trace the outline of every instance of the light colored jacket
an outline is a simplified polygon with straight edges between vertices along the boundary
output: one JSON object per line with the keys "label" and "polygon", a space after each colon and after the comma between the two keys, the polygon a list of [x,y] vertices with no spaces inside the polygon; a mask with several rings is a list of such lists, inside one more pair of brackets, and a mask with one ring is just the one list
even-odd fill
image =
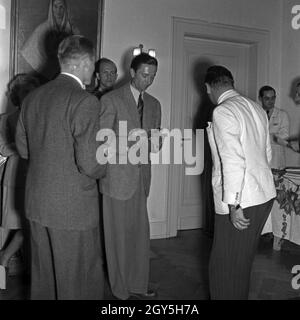
{"label": "light colored jacket", "polygon": [[278,144],[275,137],[278,137],[282,139],[287,139],[289,136],[289,119],[287,113],[283,110],[274,107],[272,114],[269,121],[269,126],[270,138],[272,150],[272,157],[271,166],[272,168],[281,169],[286,166],[285,151],[285,146]]}
{"label": "light colored jacket", "polygon": [[[107,164],[106,175],[100,181],[100,192],[117,200],[128,200],[133,196],[138,186],[139,176],[141,174],[143,178],[143,182],[146,196],[149,195],[151,180],[151,164],[131,164],[129,160],[127,164]],[[138,114],[137,107],[134,97],[130,88],[130,83],[127,84],[106,94],[101,97],[100,102],[101,109],[100,116],[100,127],[110,129],[114,131],[118,136],[120,121],[126,121],[127,125],[127,136],[132,129],[140,128],[140,119]],[[161,120],[161,106],[158,100],[146,92],[144,92],[143,101],[144,99],[143,124],[143,129],[147,131],[154,129],[160,128]]]}
{"label": "light colored jacket", "polygon": [[242,96],[234,90],[228,90],[221,95],[218,100],[218,104],[213,113],[213,121],[207,129],[208,137],[211,148],[213,161],[212,183],[214,196],[215,208],[216,213],[221,214],[229,214],[228,204],[240,204],[242,208],[258,205],[266,202],[276,196],[276,193],[270,165],[272,154],[269,135],[267,115],[258,104],[249,99]]}

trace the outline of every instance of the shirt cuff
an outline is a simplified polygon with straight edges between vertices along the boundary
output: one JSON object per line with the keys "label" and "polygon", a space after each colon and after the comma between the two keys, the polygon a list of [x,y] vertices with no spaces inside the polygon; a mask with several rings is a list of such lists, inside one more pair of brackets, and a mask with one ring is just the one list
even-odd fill
{"label": "shirt cuff", "polygon": [[221,200],[225,203],[230,204],[235,206],[239,204],[240,204],[241,200],[241,192],[229,192],[224,191],[223,200]]}

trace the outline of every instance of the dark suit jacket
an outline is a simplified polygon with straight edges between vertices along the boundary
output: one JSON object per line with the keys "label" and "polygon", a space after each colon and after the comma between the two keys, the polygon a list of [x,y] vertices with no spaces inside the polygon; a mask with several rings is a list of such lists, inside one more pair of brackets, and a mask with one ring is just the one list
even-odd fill
{"label": "dark suit jacket", "polygon": [[96,160],[96,150],[99,145],[96,141],[96,135],[99,129],[99,103],[96,97],[83,90],[76,80],[67,75],[59,75],[56,79],[47,83],[30,94],[24,100],[17,127],[16,142],[21,157],[29,159],[29,165],[26,186],[26,214],[27,218],[49,227],[58,229],[75,230],[84,230],[97,227],[99,218],[99,204],[96,179],[102,177],[105,171],[105,166],[100,166]]}
{"label": "dark suit jacket", "polygon": [[[126,200],[131,198],[135,192],[138,185],[139,178],[139,174],[142,174],[145,188],[145,194],[148,196],[150,188],[151,178],[151,164],[134,165],[129,163],[127,164],[107,164],[106,176],[100,182],[100,191],[104,194],[119,200]],[[113,129],[117,136],[119,130],[119,121],[127,121],[127,134],[133,129],[141,127],[136,103],[130,88],[129,83],[122,87],[105,94],[100,101],[101,110],[100,119],[100,124],[101,128]],[[144,102],[143,117],[143,129],[147,131],[154,129],[160,128],[161,120],[161,107],[159,101],[152,96],[145,92],[143,98]]]}

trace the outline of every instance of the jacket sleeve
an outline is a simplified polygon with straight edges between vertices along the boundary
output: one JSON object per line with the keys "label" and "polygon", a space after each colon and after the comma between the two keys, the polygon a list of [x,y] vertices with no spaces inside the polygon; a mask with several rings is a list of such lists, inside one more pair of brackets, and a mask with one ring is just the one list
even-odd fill
{"label": "jacket sleeve", "polygon": [[114,107],[113,102],[110,100],[113,98],[105,96],[101,96],[100,103],[100,128],[103,129],[107,129],[116,130],[116,111]]}
{"label": "jacket sleeve", "polygon": [[18,152],[21,158],[28,159],[29,157],[28,144],[26,132],[24,124],[23,113],[23,111],[25,107],[25,105],[21,110],[20,116],[19,116],[16,128],[15,141],[17,149]]}
{"label": "jacket sleeve", "polygon": [[76,107],[71,120],[71,126],[74,142],[74,151],[76,164],[80,172],[94,179],[98,179],[105,175],[106,167],[105,165],[100,165],[97,161],[96,155],[99,144],[96,139],[97,134],[100,129],[99,122],[100,107],[98,99],[90,94],[79,103]]}
{"label": "jacket sleeve", "polygon": [[289,136],[289,119],[287,113],[285,111],[281,111],[280,116],[280,127],[278,133],[276,135],[283,139],[287,139]]}
{"label": "jacket sleeve", "polygon": [[239,122],[235,115],[234,115],[230,109],[223,106],[219,106],[214,110],[213,117],[213,130],[222,166],[223,190],[222,202],[229,204],[236,204],[240,203],[244,183],[245,171],[246,167],[245,158],[240,139],[241,134],[241,130]]}

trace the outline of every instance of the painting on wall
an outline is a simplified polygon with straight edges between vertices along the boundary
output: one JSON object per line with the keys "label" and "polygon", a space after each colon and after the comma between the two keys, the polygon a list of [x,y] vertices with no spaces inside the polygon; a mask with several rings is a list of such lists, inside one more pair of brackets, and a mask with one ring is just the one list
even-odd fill
{"label": "painting on wall", "polygon": [[66,37],[73,34],[79,34],[85,36],[93,42],[96,49],[96,58],[100,58],[103,9],[103,4],[104,0],[43,0],[13,0],[12,17],[12,45],[13,57],[11,65],[11,76],[23,72],[36,74],[44,82],[51,80],[59,73],[59,66],[57,56],[57,51],[60,41]]}

